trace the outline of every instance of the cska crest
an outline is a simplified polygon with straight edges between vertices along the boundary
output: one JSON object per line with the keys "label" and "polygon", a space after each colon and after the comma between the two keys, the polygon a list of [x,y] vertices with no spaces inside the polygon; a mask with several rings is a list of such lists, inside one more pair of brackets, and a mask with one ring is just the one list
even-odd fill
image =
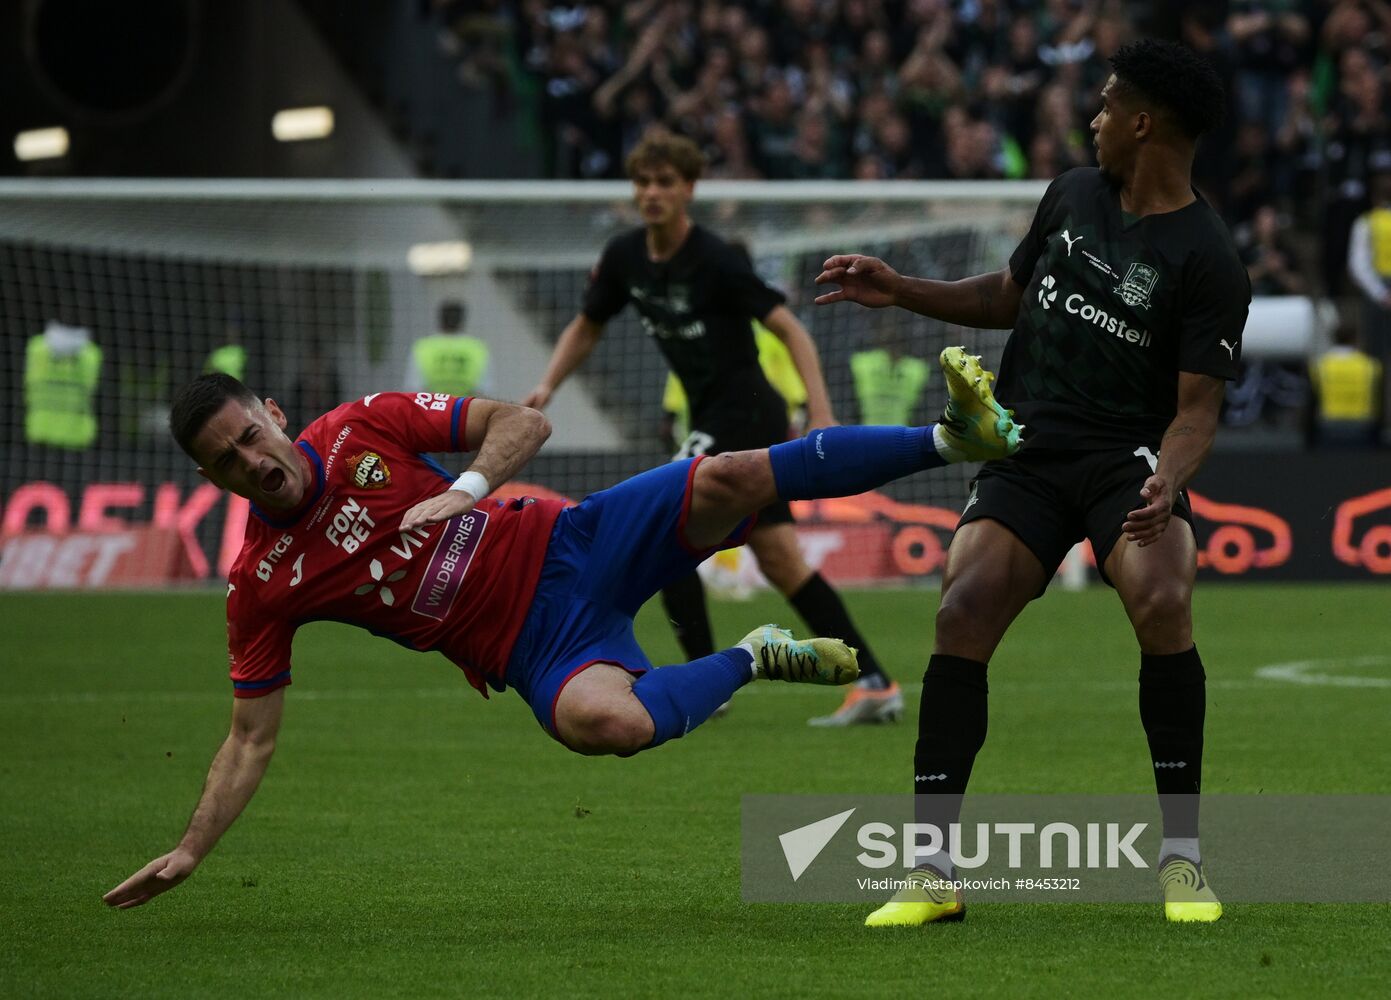
{"label": "cska crest", "polygon": [[375,452],[369,451],[357,454],[347,461],[353,481],[357,487],[365,489],[381,489],[390,484],[390,472],[382,457]]}

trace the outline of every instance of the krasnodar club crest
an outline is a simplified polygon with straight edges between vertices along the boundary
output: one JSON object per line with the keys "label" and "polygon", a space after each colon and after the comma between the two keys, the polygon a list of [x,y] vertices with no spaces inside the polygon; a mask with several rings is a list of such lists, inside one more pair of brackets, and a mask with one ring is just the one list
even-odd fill
{"label": "krasnodar club crest", "polygon": [[1140,262],[1132,262],[1120,284],[1112,290],[1119,295],[1124,303],[1133,308],[1148,308],[1150,304],[1150,297],[1158,278],[1157,270],[1151,266]]}

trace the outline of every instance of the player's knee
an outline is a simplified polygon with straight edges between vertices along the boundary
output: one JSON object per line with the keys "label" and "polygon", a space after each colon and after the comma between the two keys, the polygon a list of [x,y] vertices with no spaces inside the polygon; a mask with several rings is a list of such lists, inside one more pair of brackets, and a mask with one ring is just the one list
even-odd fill
{"label": "player's knee", "polygon": [[693,485],[696,500],[711,509],[730,509],[744,506],[744,498],[747,492],[747,468],[742,456],[746,453],[725,453],[704,459],[697,471]]}
{"label": "player's knee", "polygon": [[698,498],[710,508],[750,512],[778,500],[771,464],[766,449],[723,453],[704,459],[697,471],[693,487]]}
{"label": "player's knee", "polygon": [[654,726],[645,709],[634,699],[629,699],[633,704],[604,702],[577,706],[567,720],[567,743],[577,752],[587,755],[601,755],[631,753],[648,745],[654,737]]}
{"label": "player's knee", "polygon": [[1189,589],[1180,582],[1156,582],[1130,600],[1128,612],[1136,631],[1142,638],[1149,636],[1159,637],[1169,633],[1191,629],[1191,595]]}
{"label": "player's knee", "polygon": [[977,587],[955,586],[944,593],[936,615],[935,626],[937,636],[943,638],[962,638],[971,637],[983,631],[994,631],[996,603],[990,600],[987,592]]}

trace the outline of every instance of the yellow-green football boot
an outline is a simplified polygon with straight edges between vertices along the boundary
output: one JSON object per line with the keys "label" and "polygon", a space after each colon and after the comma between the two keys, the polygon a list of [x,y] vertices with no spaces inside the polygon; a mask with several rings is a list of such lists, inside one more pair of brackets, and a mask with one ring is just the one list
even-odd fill
{"label": "yellow-green football boot", "polygon": [[918,926],[932,922],[957,922],[965,919],[965,905],[961,890],[949,879],[933,867],[925,865],[911,870],[907,880],[908,884],[866,919],[865,927]]}
{"label": "yellow-green football boot", "polygon": [[1161,861],[1158,877],[1163,890],[1165,917],[1172,922],[1214,922],[1222,916],[1222,906],[1205,879],[1201,864],[1179,856],[1171,856]]}
{"label": "yellow-green football boot", "polygon": [[938,425],[952,454],[944,457],[959,461],[983,461],[1008,457],[1018,451],[1022,444],[1023,425],[1015,423],[1012,411],[1007,410],[996,401],[990,388],[995,376],[980,365],[980,357],[968,355],[963,347],[949,347],[940,352],[939,363],[946,379],[948,400]]}
{"label": "yellow-green football boot", "polygon": [[830,685],[843,685],[856,680],[859,675],[857,651],[839,639],[828,638],[794,639],[790,632],[775,625],[768,624],[757,627],[740,642],[752,650],[757,678],[762,679]]}

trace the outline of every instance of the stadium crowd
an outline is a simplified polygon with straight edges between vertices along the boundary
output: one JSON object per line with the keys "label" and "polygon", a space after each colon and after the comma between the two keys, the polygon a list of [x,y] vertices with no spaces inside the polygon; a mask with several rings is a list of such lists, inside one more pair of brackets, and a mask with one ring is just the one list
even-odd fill
{"label": "stadium crowd", "polygon": [[552,177],[621,178],[624,157],[647,127],[660,123],[699,141],[709,160],[708,177],[735,179],[1050,179],[1070,167],[1093,163],[1089,127],[1113,51],[1140,33],[1177,36],[1215,66],[1227,90],[1226,124],[1201,147],[1194,180],[1234,230],[1258,294],[1346,295],[1374,354],[1391,354],[1391,294],[1379,295],[1349,271],[1349,240],[1358,218],[1372,206],[1375,174],[1391,172],[1391,120],[1385,106],[1391,51],[1391,3],[1386,0],[1195,0],[1165,4],[1126,0],[574,0],[432,0],[434,15],[461,43],[464,75],[519,94],[530,87]]}

